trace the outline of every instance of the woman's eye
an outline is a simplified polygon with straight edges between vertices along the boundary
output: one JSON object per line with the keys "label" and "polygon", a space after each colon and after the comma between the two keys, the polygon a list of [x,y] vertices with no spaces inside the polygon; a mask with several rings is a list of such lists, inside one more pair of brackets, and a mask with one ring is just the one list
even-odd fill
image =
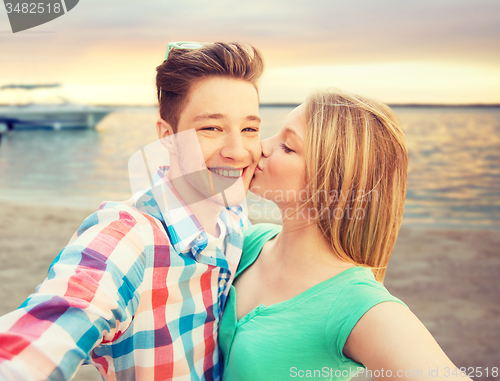
{"label": "woman's eye", "polygon": [[295,152],[284,144],[282,143],[280,143],[281,148],[286,152],[284,153],[288,153]]}
{"label": "woman's eye", "polygon": [[219,129],[219,127],[204,127],[200,129],[203,131],[218,131]]}

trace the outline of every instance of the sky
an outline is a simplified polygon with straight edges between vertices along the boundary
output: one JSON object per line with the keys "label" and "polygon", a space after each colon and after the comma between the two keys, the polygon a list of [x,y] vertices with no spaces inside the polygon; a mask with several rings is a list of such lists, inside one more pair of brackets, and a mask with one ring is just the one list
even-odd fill
{"label": "sky", "polygon": [[[155,69],[163,59],[169,41],[237,41],[250,43],[260,50],[265,59],[265,72],[259,83],[261,103],[300,103],[311,91],[333,87],[391,103],[437,103],[441,104],[500,103],[500,0],[354,0],[348,1],[326,0],[248,0],[244,2],[231,0],[80,0],[76,7],[66,14],[48,23],[22,32],[12,33],[5,6],[0,5],[0,86],[13,83],[29,84],[62,83],[64,95],[75,101],[93,104],[126,104],[155,105]],[[18,92],[0,91],[0,103],[8,103],[19,98]]]}

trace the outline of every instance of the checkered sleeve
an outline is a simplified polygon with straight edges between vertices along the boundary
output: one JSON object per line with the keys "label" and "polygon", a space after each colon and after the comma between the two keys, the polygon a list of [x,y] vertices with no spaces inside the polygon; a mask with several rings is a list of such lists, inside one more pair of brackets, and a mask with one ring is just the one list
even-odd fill
{"label": "checkered sleeve", "polygon": [[49,268],[48,276],[18,309],[0,318],[0,380],[69,380],[81,364],[90,361],[90,353],[98,344],[115,341],[127,328],[131,322],[139,301],[139,289],[144,276],[145,260],[144,224],[139,223],[137,217],[140,213],[124,206],[105,206],[87,218],[69,243],[60,253]]}

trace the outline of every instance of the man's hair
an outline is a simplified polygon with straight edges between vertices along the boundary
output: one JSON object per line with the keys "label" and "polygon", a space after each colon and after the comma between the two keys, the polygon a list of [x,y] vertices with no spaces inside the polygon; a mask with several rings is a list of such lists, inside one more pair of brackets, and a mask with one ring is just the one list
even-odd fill
{"label": "man's hair", "polygon": [[256,83],[263,71],[263,61],[259,52],[251,44],[247,47],[239,43],[222,43],[218,42],[204,45],[196,49],[172,49],[167,59],[157,69],[156,84],[161,118],[171,125],[176,133],[180,115],[185,105],[190,88],[197,82],[209,77],[220,76],[248,81],[257,89]]}
{"label": "man's hair", "polygon": [[409,158],[406,140],[398,120],[390,108],[383,104],[360,96],[335,91],[317,92],[306,100],[306,117],[308,122],[306,152],[307,183],[312,191],[309,200],[310,206],[320,212],[316,222],[336,253],[347,262],[371,268],[377,280],[382,282],[391,253],[402,222],[406,191],[408,162]]}

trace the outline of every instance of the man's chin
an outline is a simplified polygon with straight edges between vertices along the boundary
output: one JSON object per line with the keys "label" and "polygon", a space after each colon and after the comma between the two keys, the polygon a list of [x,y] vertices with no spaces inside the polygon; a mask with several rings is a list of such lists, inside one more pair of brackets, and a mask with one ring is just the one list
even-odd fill
{"label": "man's chin", "polygon": [[215,195],[207,199],[210,201],[218,205],[225,207],[233,206],[241,204],[245,199],[245,196],[241,197],[241,195],[236,195],[232,194],[229,192],[224,192]]}
{"label": "man's chin", "polygon": [[223,206],[233,206],[238,205],[244,202],[246,198],[247,191],[245,187],[244,189],[240,181],[235,184],[229,188],[209,198],[213,202]]}

